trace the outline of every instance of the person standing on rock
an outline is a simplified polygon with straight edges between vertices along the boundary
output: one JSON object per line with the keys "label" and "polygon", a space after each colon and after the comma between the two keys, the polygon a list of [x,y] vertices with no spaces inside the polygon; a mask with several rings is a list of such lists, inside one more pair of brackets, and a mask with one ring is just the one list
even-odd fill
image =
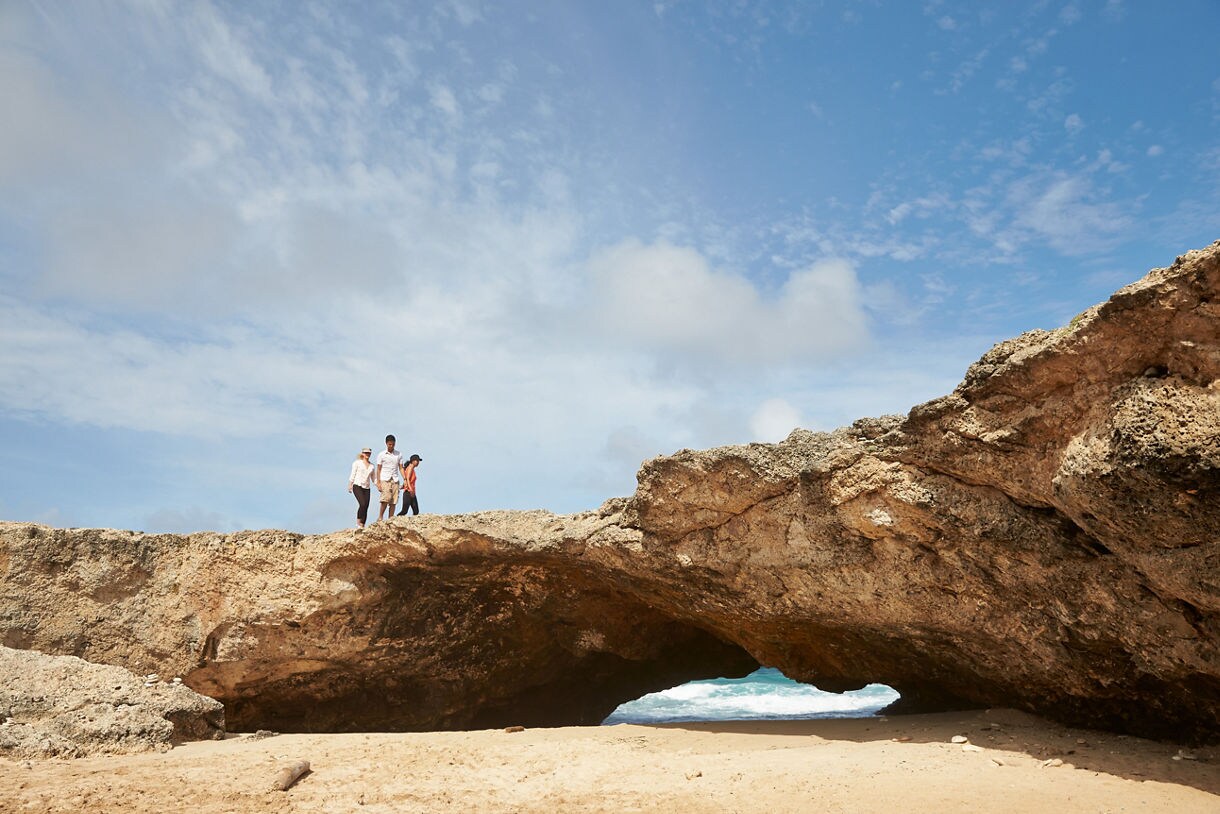
{"label": "person standing on rock", "polygon": [[422,462],[422,458],[417,454],[412,454],[409,459],[404,469],[404,486],[403,505],[399,516],[408,514],[408,508],[412,509],[415,515],[419,515],[419,508],[416,493],[416,471],[418,464]]}
{"label": "person standing on rock", "polygon": [[399,483],[398,479],[404,472],[401,453],[395,451],[396,440],[393,434],[386,436],[386,449],[378,455],[375,476],[375,484],[380,493],[380,499],[378,521],[382,520],[388,509],[388,517],[393,517],[398,499]]}
{"label": "person standing on rock", "polygon": [[349,493],[353,493],[358,502],[358,510],[357,514],[358,528],[363,528],[367,520],[374,471],[374,467],[370,460],[371,448],[364,447],[353,463],[347,489]]}

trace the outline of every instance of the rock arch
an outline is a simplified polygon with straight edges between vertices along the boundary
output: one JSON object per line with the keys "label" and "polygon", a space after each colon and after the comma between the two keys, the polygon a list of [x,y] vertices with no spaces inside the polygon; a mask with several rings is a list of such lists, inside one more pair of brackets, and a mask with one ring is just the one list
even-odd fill
{"label": "rock arch", "polygon": [[623,701],[694,678],[745,674],[761,663],[832,691],[882,682],[900,691],[906,710],[1008,705],[1073,723],[1148,734],[1215,738],[1220,727],[1220,242],[1145,277],[1056,331],[1036,331],[998,345],[973,366],[955,392],[899,416],[863,420],[832,433],[794,432],[785,442],[683,452],[644,463],[636,493],[588,513],[505,512],[395,519],[367,530],[309,537],[272,531],[177,536],[0,524],[0,642],[185,677],[191,687],[224,701],[230,727],[292,729],[423,729],[595,722]]}

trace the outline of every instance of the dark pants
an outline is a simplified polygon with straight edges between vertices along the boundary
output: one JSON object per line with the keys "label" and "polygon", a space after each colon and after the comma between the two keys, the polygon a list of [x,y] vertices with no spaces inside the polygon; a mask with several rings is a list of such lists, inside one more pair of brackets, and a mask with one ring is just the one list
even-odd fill
{"label": "dark pants", "polygon": [[415,515],[419,515],[419,507],[415,493],[403,489],[403,506],[399,516],[408,514],[408,508],[412,509]]}
{"label": "dark pants", "polygon": [[370,489],[357,485],[353,485],[353,492],[358,502],[359,506],[357,516],[358,521],[362,524],[366,522],[370,503]]}

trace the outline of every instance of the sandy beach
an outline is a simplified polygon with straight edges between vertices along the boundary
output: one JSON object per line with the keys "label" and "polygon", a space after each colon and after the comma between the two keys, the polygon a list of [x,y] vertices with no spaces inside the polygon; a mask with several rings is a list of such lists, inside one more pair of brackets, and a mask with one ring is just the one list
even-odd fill
{"label": "sandy beach", "polygon": [[[167,752],[73,760],[0,761],[0,811],[9,812],[383,812],[823,812],[910,811],[1210,813],[1220,812],[1220,748],[1194,748],[1060,726],[1009,709],[960,713],[844,720],[747,722],[427,733],[232,736],[223,741],[186,744]],[[287,791],[270,790],[279,768],[295,760],[309,760],[312,770]],[[968,738],[968,744],[951,743],[955,735]]]}

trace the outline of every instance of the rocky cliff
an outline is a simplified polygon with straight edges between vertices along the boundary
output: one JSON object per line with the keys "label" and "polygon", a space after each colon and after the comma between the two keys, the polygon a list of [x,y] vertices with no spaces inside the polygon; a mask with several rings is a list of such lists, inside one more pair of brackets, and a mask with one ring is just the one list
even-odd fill
{"label": "rocky cliff", "polygon": [[1220,733],[1220,252],[1220,242],[1149,274],[1055,332],[1036,331],[998,345],[971,367],[955,392],[900,416],[863,420],[832,433],[795,432],[784,442],[680,453],[644,463],[635,495],[587,513],[501,512],[396,519],[367,529],[313,537],[270,531],[179,536],[0,523],[0,643],[181,676],[191,688],[224,701],[229,727],[293,730],[412,729],[595,723],[622,701],[694,678],[743,674],[762,663],[832,691],[880,681],[899,690],[906,710],[1009,705],[1068,722],[1147,734],[1210,739]]}

